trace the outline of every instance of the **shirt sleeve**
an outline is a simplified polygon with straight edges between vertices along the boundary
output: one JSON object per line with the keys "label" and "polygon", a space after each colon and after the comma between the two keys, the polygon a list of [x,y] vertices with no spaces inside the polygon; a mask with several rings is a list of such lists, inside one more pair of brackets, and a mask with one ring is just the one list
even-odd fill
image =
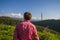
{"label": "shirt sleeve", "polygon": [[33,34],[34,40],[39,40],[39,38],[37,32],[36,26],[34,26],[33,30]]}
{"label": "shirt sleeve", "polygon": [[18,26],[16,24],[16,27],[14,31],[13,40],[19,40],[18,37],[18,29],[17,28]]}

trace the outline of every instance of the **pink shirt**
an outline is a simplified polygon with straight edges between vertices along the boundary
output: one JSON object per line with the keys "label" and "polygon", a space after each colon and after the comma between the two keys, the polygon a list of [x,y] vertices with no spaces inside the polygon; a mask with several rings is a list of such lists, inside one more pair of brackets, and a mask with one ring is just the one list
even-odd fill
{"label": "pink shirt", "polygon": [[34,37],[34,40],[39,40],[39,38],[37,34],[37,31],[35,25],[34,25],[28,20],[26,20],[22,22],[17,24],[14,32],[13,40],[32,40],[32,37]]}

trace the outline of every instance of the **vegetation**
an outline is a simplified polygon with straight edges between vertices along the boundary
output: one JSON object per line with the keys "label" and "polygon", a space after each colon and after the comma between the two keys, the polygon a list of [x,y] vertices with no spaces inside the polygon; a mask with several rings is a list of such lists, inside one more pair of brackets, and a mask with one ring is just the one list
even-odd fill
{"label": "vegetation", "polygon": [[[13,38],[14,28],[15,30],[15,26],[18,22],[22,22],[20,20],[16,20],[9,17],[0,17],[0,40],[12,40]],[[49,27],[45,27],[37,25],[36,26],[40,40],[60,40],[60,33],[50,29],[47,28]]]}
{"label": "vegetation", "polygon": [[38,34],[40,39],[43,40],[60,40],[60,33],[54,31],[49,29],[46,27],[45,28],[41,26],[39,26],[37,25]]}
{"label": "vegetation", "polygon": [[4,24],[6,25],[2,24],[0,24],[0,40],[12,40],[13,33],[14,29],[14,26],[8,25]]}
{"label": "vegetation", "polygon": [[0,24],[4,24],[11,25],[15,25],[19,22],[20,22],[22,21],[18,20],[8,17],[5,16],[1,16],[0,19]]}
{"label": "vegetation", "polygon": [[51,19],[50,20],[46,20],[38,21],[32,22],[35,24],[46,27],[46,26],[50,26],[47,28],[54,30],[58,32],[60,32],[60,18],[59,20],[55,20]]}
{"label": "vegetation", "polygon": [[[60,40],[60,35],[57,33],[54,34],[53,32],[52,34],[50,30],[46,31],[48,29],[46,28],[42,28],[44,27],[37,26],[38,30],[37,28],[39,37],[41,40]],[[15,27],[10,25],[2,24],[0,24],[0,40],[12,40],[13,38],[13,34]]]}

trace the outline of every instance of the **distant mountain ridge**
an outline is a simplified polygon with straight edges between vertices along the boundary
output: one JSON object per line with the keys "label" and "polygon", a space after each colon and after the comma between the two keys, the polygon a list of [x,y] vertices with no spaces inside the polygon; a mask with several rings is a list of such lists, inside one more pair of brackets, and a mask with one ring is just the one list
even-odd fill
{"label": "distant mountain ridge", "polygon": [[48,27],[50,29],[52,29],[58,32],[60,32],[60,20],[54,20],[50,19],[52,20],[45,20],[32,22],[33,23],[41,26]]}

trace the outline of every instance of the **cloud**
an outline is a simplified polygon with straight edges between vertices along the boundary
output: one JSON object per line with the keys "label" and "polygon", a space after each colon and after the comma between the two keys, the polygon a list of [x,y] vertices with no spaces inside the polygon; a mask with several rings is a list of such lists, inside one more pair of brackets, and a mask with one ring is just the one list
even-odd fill
{"label": "cloud", "polygon": [[36,17],[32,17],[32,19],[38,19]]}
{"label": "cloud", "polygon": [[13,17],[19,18],[23,18],[22,14],[20,13],[6,13],[4,14],[0,14],[0,16],[4,16]]}
{"label": "cloud", "polygon": [[47,17],[43,20],[53,19],[57,20],[60,19],[60,17]]}
{"label": "cloud", "polygon": [[40,17],[32,17],[33,20],[40,20]]}
{"label": "cloud", "polygon": [[[17,18],[23,18],[23,15],[20,13],[6,13],[4,14],[0,14],[0,16],[5,16]],[[33,15],[32,20],[40,20],[40,18],[34,17]]]}
{"label": "cloud", "polygon": [[[23,15],[20,13],[3,13],[5,14],[0,13],[0,16],[6,16],[16,18],[23,18]],[[60,17],[45,17],[47,18],[43,18],[43,20],[53,19],[58,20],[56,19],[60,19]],[[41,20],[41,18],[39,17],[35,17],[33,16],[31,20]]]}
{"label": "cloud", "polygon": [[10,17],[11,16],[12,17],[23,18],[23,17],[21,13],[11,13]]}

